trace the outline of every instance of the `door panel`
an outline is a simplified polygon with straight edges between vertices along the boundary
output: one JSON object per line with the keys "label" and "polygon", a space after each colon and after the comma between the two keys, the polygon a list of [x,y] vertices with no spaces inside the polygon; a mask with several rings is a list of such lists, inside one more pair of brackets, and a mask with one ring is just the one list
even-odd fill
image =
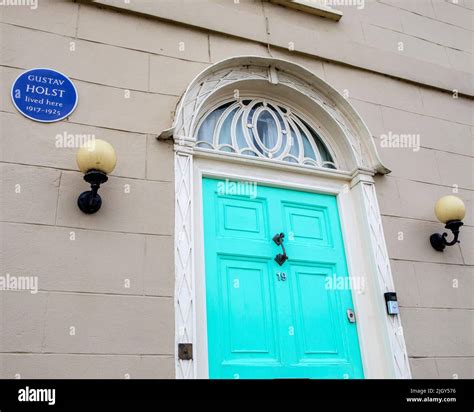
{"label": "door panel", "polygon": [[[328,280],[334,276],[348,278],[336,198],[332,196],[263,186],[259,186],[256,198],[222,194],[218,189],[220,180],[204,178],[203,183],[204,236],[209,370],[209,378],[363,378],[356,325],[347,321],[346,311],[353,308],[351,290],[328,287]],[[273,258],[283,250],[272,241],[273,235],[285,232],[284,244],[289,259],[280,267]]]}
{"label": "door panel", "polygon": [[254,239],[260,239],[265,240],[268,236],[268,232],[266,210],[266,204],[263,200],[241,198],[243,199],[222,196],[217,199],[217,217],[222,220],[218,226],[220,236],[229,237],[238,237]]}
{"label": "door panel", "polygon": [[282,202],[283,213],[284,217],[284,227],[291,238],[296,242],[300,242],[307,245],[320,246],[332,246],[331,235],[329,231],[329,225],[327,209],[315,206],[300,204],[290,204],[286,202]]}
{"label": "door panel", "polygon": [[[334,316],[337,311],[338,302],[336,301],[337,296],[329,290],[325,289],[326,278],[332,275],[331,267],[312,266],[292,266],[291,271],[290,282],[294,282],[293,289],[294,315],[300,338],[300,349],[298,355],[298,360],[301,361],[308,357],[325,356],[330,355],[332,358],[339,354],[340,348],[336,336],[340,336],[340,326],[338,321]],[[321,291],[318,295],[316,300],[314,293],[315,290]]]}
{"label": "door panel", "polygon": [[238,354],[239,359],[246,357],[250,359],[254,358],[253,354],[258,354],[259,359],[263,354],[275,356],[275,340],[274,315],[271,311],[272,304],[271,300],[273,284],[269,282],[268,267],[266,263],[251,259],[246,261],[233,259],[222,259],[220,263],[219,280],[220,293],[219,305],[222,309],[221,325],[225,339],[225,345],[231,358],[235,358],[234,354]]}

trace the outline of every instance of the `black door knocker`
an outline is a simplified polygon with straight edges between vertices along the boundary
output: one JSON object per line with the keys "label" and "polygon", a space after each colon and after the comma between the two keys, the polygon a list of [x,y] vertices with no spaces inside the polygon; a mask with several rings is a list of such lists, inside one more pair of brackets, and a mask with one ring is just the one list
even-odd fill
{"label": "black door knocker", "polygon": [[277,254],[274,259],[280,266],[287,260],[288,260],[288,255],[287,257],[286,252],[283,243],[285,235],[284,233],[277,233],[273,238],[273,240],[276,244],[277,245],[282,247],[283,254]]}

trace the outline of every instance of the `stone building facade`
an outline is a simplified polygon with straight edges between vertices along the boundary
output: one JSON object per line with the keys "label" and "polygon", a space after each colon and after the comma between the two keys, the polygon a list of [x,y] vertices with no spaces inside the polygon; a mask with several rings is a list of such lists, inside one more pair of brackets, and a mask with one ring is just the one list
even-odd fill
{"label": "stone building facade", "polygon": [[[4,378],[164,378],[206,376],[206,369],[196,365],[203,350],[196,285],[182,251],[185,246],[191,259],[199,259],[198,230],[184,247],[180,228],[197,208],[187,210],[180,201],[183,188],[195,178],[192,167],[179,156],[193,150],[185,136],[176,134],[180,117],[185,117],[193,85],[226,68],[231,72],[269,67],[268,83],[277,82],[271,73],[290,74],[340,108],[343,116],[363,131],[368,130],[382,166],[369,156],[383,229],[381,237],[372,239],[372,248],[387,249],[391,268],[385,270],[399,298],[401,324],[389,325],[386,314],[365,314],[386,329],[382,344],[395,353],[395,366],[364,373],[367,377],[474,378],[473,220],[472,67],[474,3],[470,0],[365,0],[362,8],[355,5],[333,6],[344,14],[339,22],[272,1],[244,0],[149,1],[145,0],[39,0],[37,7],[1,5],[1,183],[1,276],[38,276],[38,292],[1,291],[0,376]],[[11,84],[24,70],[44,66],[65,73],[76,84],[80,104],[66,120],[49,124],[35,123],[19,114],[10,100]],[[87,188],[75,163],[76,145],[62,147],[56,142],[91,134],[112,143],[117,153],[117,167],[101,190],[104,202],[99,213],[85,216],[76,206],[77,195]],[[458,244],[440,253],[431,248],[428,236],[443,229],[432,211],[437,198],[455,193],[468,207]],[[195,362],[178,360],[178,343],[192,340],[195,348]],[[408,135],[408,147],[399,147],[393,135]],[[302,174],[301,184],[316,178]],[[188,292],[187,305],[178,299]],[[259,70],[248,70],[249,78]],[[191,202],[192,194],[182,201]]]}

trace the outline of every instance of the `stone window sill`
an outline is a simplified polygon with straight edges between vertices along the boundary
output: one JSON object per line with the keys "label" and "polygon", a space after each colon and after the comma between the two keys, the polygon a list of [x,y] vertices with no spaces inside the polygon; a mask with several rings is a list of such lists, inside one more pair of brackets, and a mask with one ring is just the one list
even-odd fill
{"label": "stone window sill", "polygon": [[282,5],[286,7],[294,9],[315,15],[327,18],[335,21],[339,21],[342,17],[343,13],[328,6],[326,6],[316,0],[270,0],[270,2]]}

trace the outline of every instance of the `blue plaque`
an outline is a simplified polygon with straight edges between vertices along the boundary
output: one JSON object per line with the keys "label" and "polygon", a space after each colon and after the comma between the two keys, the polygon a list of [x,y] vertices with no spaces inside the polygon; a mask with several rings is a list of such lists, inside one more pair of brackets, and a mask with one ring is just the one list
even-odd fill
{"label": "blue plaque", "polygon": [[13,103],[20,113],[32,120],[46,123],[59,121],[65,118],[71,114],[77,106],[78,98],[77,90],[71,80],[63,74],[55,70],[44,68],[35,68],[22,73],[14,82],[11,91],[11,95]]}

